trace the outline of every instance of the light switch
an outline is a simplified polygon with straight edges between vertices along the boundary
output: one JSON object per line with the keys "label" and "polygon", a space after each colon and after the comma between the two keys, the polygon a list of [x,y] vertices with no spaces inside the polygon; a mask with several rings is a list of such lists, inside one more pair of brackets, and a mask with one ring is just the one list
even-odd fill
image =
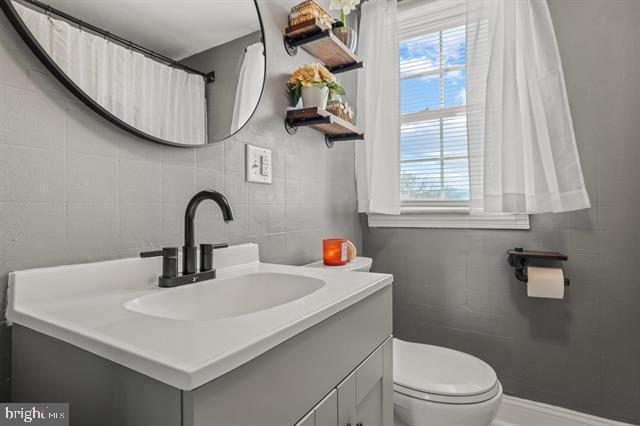
{"label": "light switch", "polygon": [[270,176],[271,169],[270,156],[271,155],[263,155],[260,157],[261,161],[261,170],[260,172],[262,176]]}
{"label": "light switch", "polygon": [[270,184],[272,183],[271,150],[258,147],[248,144],[246,144],[246,176],[247,182]]}

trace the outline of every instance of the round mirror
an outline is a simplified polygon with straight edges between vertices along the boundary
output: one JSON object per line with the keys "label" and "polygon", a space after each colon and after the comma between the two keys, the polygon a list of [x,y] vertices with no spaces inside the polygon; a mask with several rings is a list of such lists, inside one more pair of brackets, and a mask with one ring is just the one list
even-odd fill
{"label": "round mirror", "polygon": [[100,115],[127,131],[145,139],[164,144],[194,147],[222,141],[240,130],[249,120],[257,107],[263,90],[266,66],[263,28],[256,0],[174,0],[162,1],[118,0],[45,0],[0,0],[0,4],[17,31],[46,67],[75,95]]}

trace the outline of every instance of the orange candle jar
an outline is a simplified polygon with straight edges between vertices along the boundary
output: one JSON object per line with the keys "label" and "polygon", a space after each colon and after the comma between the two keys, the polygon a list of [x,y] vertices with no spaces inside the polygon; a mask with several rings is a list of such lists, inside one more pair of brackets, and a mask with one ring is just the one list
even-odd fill
{"label": "orange candle jar", "polygon": [[335,266],[345,265],[348,261],[348,240],[344,239],[324,239],[323,242],[323,255],[324,265]]}

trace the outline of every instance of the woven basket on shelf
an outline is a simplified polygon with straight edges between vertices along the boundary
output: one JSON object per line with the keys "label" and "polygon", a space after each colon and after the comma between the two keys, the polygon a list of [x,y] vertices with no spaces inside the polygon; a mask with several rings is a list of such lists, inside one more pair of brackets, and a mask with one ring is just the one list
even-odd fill
{"label": "woven basket on shelf", "polygon": [[289,17],[289,25],[293,26],[294,25],[309,21],[318,20],[320,24],[324,26],[328,29],[332,27],[332,17],[313,0],[307,0],[293,7],[290,12]]}
{"label": "woven basket on shelf", "polygon": [[342,119],[347,121],[353,124],[354,122],[354,112],[352,108],[345,102],[338,100],[331,100],[327,105],[326,110],[331,113]]}

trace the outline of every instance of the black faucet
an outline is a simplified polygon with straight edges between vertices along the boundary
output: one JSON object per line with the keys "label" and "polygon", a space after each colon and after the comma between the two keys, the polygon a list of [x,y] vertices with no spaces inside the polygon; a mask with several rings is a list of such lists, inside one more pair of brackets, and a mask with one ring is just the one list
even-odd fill
{"label": "black faucet", "polygon": [[178,258],[178,249],[174,247],[169,247],[156,251],[144,252],[139,255],[144,258],[159,256],[163,256],[163,271],[158,281],[160,287],[173,287],[214,278],[216,277],[216,271],[213,267],[213,249],[228,247],[228,244],[201,244],[200,251],[200,271],[197,273],[197,249],[195,245],[194,222],[196,211],[201,202],[205,200],[211,200],[217,203],[221,210],[225,224],[234,220],[233,213],[229,203],[224,195],[214,190],[203,190],[198,193],[189,201],[185,214],[185,242],[183,248],[183,267],[182,274],[177,274]]}
{"label": "black faucet", "polygon": [[196,194],[189,202],[186,209],[184,222],[185,236],[185,242],[183,248],[183,274],[192,274],[196,273],[197,265],[197,247],[195,246],[194,223],[195,215],[198,207],[203,200],[211,200],[217,203],[222,212],[223,217],[225,224],[234,220],[233,212],[229,203],[225,196],[219,192],[214,190],[203,190]]}

